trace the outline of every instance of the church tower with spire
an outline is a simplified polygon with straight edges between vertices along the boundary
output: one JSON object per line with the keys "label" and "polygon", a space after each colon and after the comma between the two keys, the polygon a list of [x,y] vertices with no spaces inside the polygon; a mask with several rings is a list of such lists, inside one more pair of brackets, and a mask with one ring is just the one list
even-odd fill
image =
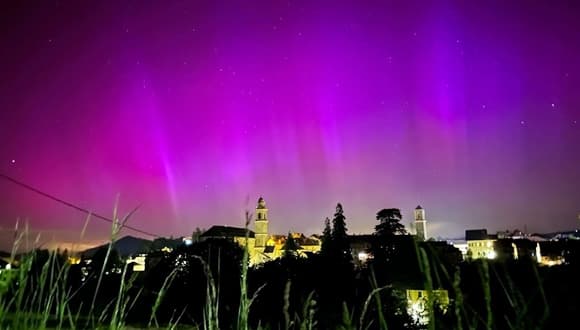
{"label": "church tower with spire", "polygon": [[255,248],[264,248],[268,240],[268,209],[266,208],[266,204],[263,198],[261,196],[258,201],[256,209],[255,228]]}
{"label": "church tower with spire", "polygon": [[427,227],[425,213],[425,211],[420,205],[415,208],[414,213],[416,232],[416,236],[418,241],[425,241],[425,240],[427,236]]}

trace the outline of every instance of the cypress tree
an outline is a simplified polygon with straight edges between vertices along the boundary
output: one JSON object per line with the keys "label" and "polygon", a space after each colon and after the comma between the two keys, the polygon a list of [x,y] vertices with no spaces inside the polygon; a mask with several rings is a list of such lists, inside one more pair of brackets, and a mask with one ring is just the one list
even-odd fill
{"label": "cypress tree", "polygon": [[336,207],[336,212],[333,219],[332,224],[332,248],[333,252],[332,254],[338,257],[350,260],[351,258],[350,246],[347,233],[347,229],[342,205],[339,202]]}
{"label": "cypress tree", "polygon": [[283,257],[297,257],[298,255],[298,251],[300,247],[296,242],[291,233],[289,232],[283,247],[284,252],[283,253]]}
{"label": "cypress tree", "polygon": [[325,219],[324,226],[321,249],[321,253],[325,255],[328,255],[332,249],[332,231],[330,223],[330,219],[328,217]]}

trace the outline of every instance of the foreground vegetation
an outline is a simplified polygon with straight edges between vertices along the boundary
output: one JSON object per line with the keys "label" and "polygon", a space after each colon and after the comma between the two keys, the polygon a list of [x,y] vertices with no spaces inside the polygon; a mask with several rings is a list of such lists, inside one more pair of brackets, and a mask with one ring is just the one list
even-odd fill
{"label": "foreground vegetation", "polygon": [[[576,297],[580,295],[580,265],[572,255],[570,264],[548,268],[538,268],[532,259],[462,262],[459,254],[436,243],[417,243],[409,235],[393,235],[372,246],[377,257],[365,265],[355,265],[341,237],[347,232],[337,208],[332,228],[328,225],[323,253],[300,259],[290,246],[283,257],[255,268],[248,268],[248,253],[237,245],[225,240],[210,240],[177,247],[170,252],[150,253],[146,272],[133,272],[129,265],[121,261],[111,244],[94,256],[90,266],[70,265],[63,254],[37,250],[21,257],[17,269],[0,273],[0,329],[111,329],[138,328],[263,329],[522,329],[561,328],[568,324],[580,310]],[[443,310],[430,299],[426,311],[429,324],[418,324],[407,313],[405,292],[407,288],[447,289],[452,302]],[[389,227],[390,218],[396,226],[397,215],[383,213],[377,227],[382,230]],[[111,243],[116,239],[125,219],[120,219],[113,227]]]}

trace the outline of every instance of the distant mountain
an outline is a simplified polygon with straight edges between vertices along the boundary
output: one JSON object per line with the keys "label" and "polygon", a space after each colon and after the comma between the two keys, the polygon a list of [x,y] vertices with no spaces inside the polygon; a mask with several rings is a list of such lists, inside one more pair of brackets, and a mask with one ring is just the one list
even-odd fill
{"label": "distant mountain", "polygon": [[[113,247],[118,252],[121,257],[126,257],[137,254],[150,252],[153,242],[148,240],[131,236],[125,236],[114,242]],[[87,250],[81,253],[85,257],[92,257],[99,249],[103,248],[107,248],[108,244],[104,244]]]}

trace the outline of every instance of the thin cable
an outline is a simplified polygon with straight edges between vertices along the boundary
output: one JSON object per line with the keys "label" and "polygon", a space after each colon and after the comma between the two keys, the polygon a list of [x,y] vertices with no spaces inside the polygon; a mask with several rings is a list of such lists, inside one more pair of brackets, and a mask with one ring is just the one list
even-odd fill
{"label": "thin cable", "polygon": [[[29,185],[11,177],[0,172],[0,177],[17,185],[41,195],[52,200],[89,215],[101,220],[111,223],[115,222],[111,219],[88,210],[49,194]],[[135,227],[127,225],[123,225],[122,227],[151,237],[162,237],[160,236]]]}

